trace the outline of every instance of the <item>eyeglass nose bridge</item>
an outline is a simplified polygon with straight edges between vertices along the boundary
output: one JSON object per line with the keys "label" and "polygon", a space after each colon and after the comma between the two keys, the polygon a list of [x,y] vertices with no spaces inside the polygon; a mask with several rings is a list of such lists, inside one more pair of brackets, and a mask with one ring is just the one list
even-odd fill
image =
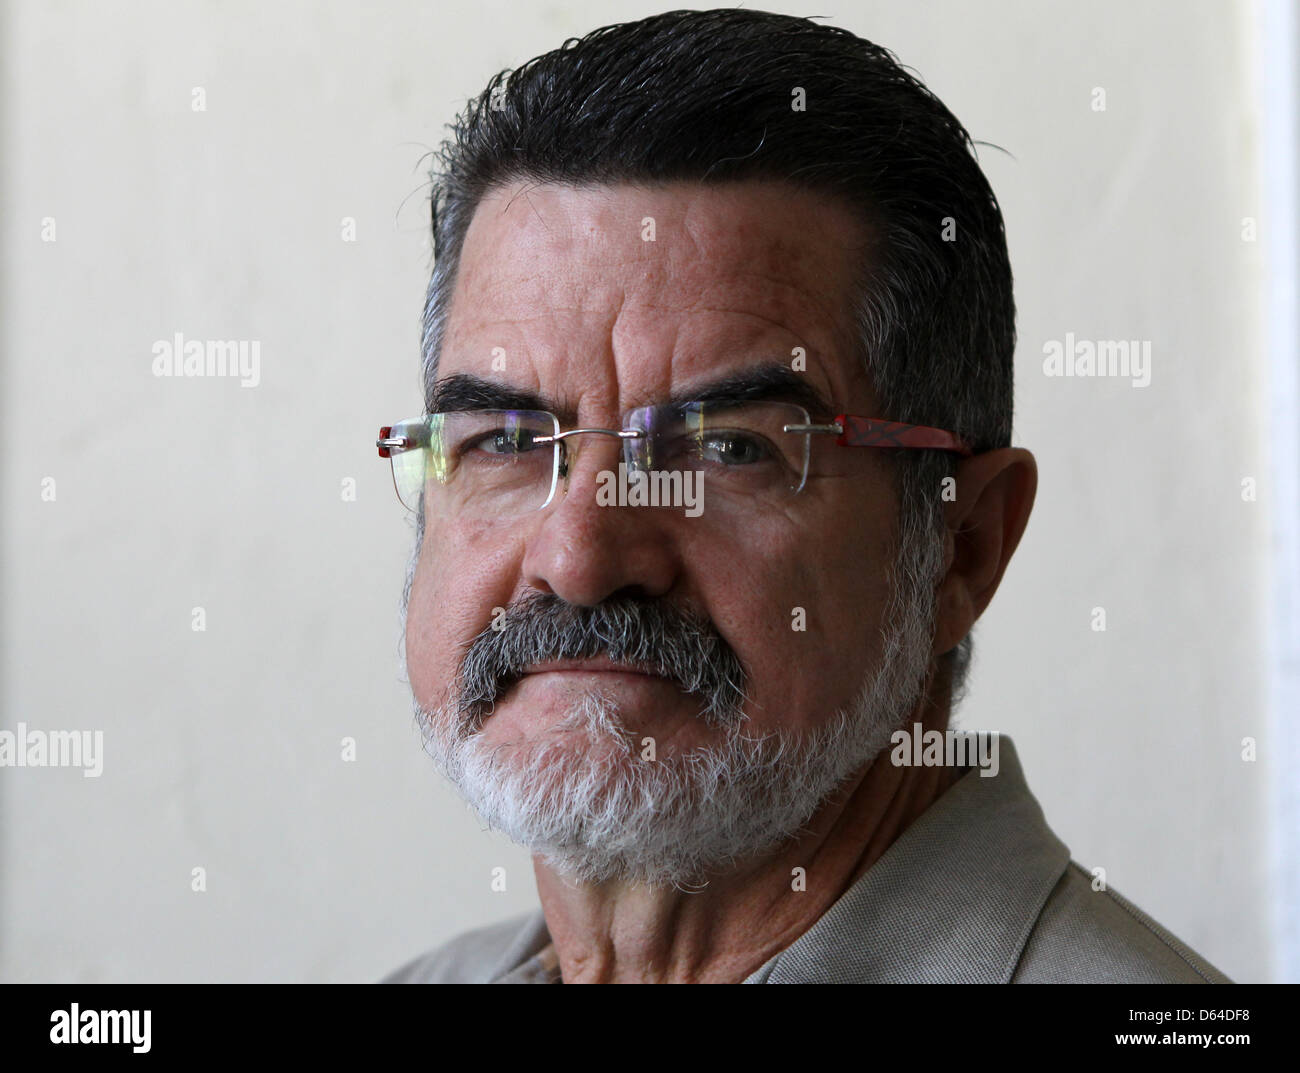
{"label": "eyeglass nose bridge", "polygon": [[553,436],[537,436],[532,438],[532,443],[545,443],[561,441],[571,436],[586,434],[597,434],[610,435],[625,439],[640,438],[646,434],[643,430],[633,429],[620,430],[596,428],[580,428],[559,433]]}
{"label": "eyeglass nose bridge", "polygon": [[569,437],[587,434],[597,434],[616,437],[622,440],[643,439],[646,434],[644,430],[636,429],[628,429],[580,428],[559,433],[552,436],[541,436],[533,437],[532,442],[537,444],[554,443],[562,450],[559,465],[559,475],[566,478],[568,474],[568,465],[567,456],[563,449],[565,440]]}

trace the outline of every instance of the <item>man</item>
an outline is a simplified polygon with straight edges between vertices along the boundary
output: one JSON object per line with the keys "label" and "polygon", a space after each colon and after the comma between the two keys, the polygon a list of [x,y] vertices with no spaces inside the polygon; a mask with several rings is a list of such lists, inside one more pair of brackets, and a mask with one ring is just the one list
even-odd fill
{"label": "man", "polygon": [[436,258],[425,314],[426,415],[381,430],[400,498],[417,513],[419,538],[404,597],[407,670],[429,753],[485,821],[533,850],[542,911],[462,936],[389,977],[391,981],[573,982],[1222,981],[1224,976],[1082,870],[1046,825],[1007,740],[945,735],[969,663],[971,626],[991,601],[1030,516],[1037,481],[1033,455],[1010,445],[1015,306],[1001,213],[960,123],[885,51],[842,30],[757,11],[675,12],[597,31],[495,79],[460,119],[442,152],[432,200]]}

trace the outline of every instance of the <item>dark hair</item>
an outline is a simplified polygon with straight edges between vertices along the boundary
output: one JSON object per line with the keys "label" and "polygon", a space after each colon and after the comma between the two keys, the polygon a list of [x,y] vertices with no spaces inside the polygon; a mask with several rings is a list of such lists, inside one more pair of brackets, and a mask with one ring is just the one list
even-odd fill
{"label": "dark hair", "polygon": [[[980,451],[1010,444],[1015,334],[1012,280],[1001,211],[974,154],[972,138],[948,109],[886,50],[845,30],[790,16],[740,9],[671,12],[599,29],[493,78],[453,125],[436,158],[431,201],[435,262],[424,311],[423,348],[426,402],[432,391],[461,249],[472,215],[486,191],[519,179],[580,184],[685,180],[706,183],[778,178],[840,199],[862,214],[878,237],[862,273],[854,310],[863,360],[885,418],[951,429]],[[940,481],[953,472],[954,458],[938,451],[898,452],[901,566],[912,574],[932,572],[943,527]],[[970,657],[970,635],[947,657],[956,702]]]}

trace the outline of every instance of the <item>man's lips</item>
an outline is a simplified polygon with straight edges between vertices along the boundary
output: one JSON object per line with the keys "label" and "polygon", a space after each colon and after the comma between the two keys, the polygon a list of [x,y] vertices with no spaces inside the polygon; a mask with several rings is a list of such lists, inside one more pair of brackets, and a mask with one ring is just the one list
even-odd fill
{"label": "man's lips", "polygon": [[521,677],[545,673],[606,673],[632,675],[666,680],[663,675],[648,669],[625,663],[618,663],[607,658],[595,658],[583,660],[562,660],[539,663],[528,668]]}

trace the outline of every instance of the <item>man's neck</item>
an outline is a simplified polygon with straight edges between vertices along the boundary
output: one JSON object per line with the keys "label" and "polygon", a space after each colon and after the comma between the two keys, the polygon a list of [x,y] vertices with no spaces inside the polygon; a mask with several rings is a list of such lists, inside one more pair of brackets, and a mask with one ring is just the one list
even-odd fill
{"label": "man's neck", "polygon": [[[869,769],[842,788],[816,812],[802,836],[770,855],[713,878],[699,891],[611,882],[599,885],[577,885],[554,872],[541,858],[534,858],[539,895],[564,982],[740,982],[801,936],[874,864],[903,831],[952,785],[961,774],[947,767],[894,767],[887,748]],[[943,729],[948,713],[936,718],[931,706],[925,727]]]}

